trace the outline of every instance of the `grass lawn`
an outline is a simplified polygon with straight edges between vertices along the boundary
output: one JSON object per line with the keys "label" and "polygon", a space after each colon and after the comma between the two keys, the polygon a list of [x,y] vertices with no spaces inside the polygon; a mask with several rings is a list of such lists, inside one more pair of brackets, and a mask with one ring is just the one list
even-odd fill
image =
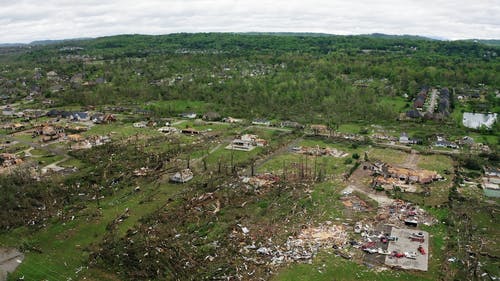
{"label": "grass lawn", "polygon": [[157,101],[153,102],[146,106],[146,109],[150,110],[156,113],[161,115],[168,116],[176,115],[187,112],[194,112],[200,115],[204,114],[210,108],[210,104],[202,101],[178,100],[171,100],[167,101]]}
{"label": "grass lawn", "polygon": [[114,124],[102,125],[98,125],[94,126],[89,130],[83,133],[82,135],[85,136],[100,135],[104,135],[111,134],[111,138],[118,139],[128,137],[135,135],[158,136],[163,135],[154,128],[136,128],[131,124],[112,123]]}
{"label": "grass lawn", "polygon": [[[368,152],[368,156],[370,160],[370,161],[379,160],[389,164],[398,165],[404,164],[406,160],[406,159],[409,154],[398,150],[390,149],[377,148],[373,148]],[[362,156],[364,155],[359,155]]]}
{"label": "grass lawn", "polygon": [[404,112],[404,111],[409,109],[410,108],[405,106],[407,105],[411,104],[404,98],[399,96],[396,97],[392,96],[386,96],[379,99],[379,103],[377,104],[388,106],[397,112]]}
{"label": "grass lawn", "polygon": [[420,168],[438,172],[439,173],[444,176],[444,171],[449,171],[449,172],[453,171],[453,161],[449,156],[443,155],[420,155],[419,163],[416,165]]}

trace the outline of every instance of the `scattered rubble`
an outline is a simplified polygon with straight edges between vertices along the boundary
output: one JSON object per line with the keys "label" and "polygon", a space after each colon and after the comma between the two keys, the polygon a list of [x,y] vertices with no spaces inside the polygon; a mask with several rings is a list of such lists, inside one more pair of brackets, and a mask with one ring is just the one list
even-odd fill
{"label": "scattered rubble", "polygon": [[338,158],[348,157],[348,153],[338,150],[336,148],[324,147],[318,147],[320,146],[312,147],[305,147],[299,146],[301,147],[295,147],[291,149],[296,152],[296,153],[309,155],[314,156],[330,156]]}
{"label": "scattered rubble", "polygon": [[[244,246],[240,251],[242,253],[249,253],[253,251],[261,256],[265,256],[270,260],[268,264],[275,265],[296,261],[309,262],[322,249],[335,247],[337,248],[347,244],[348,238],[348,233],[343,225],[335,225],[330,222],[327,222],[316,227],[309,226],[303,228],[301,232],[295,237],[290,236],[284,245],[273,245],[270,238],[265,245],[256,246],[254,241],[252,244]],[[248,260],[252,259],[247,257]]]}
{"label": "scattered rubble", "polygon": [[242,182],[250,185],[256,188],[265,187],[269,187],[276,183],[280,181],[280,177],[277,176],[271,173],[264,173],[264,174],[253,176],[255,177],[242,177]]}

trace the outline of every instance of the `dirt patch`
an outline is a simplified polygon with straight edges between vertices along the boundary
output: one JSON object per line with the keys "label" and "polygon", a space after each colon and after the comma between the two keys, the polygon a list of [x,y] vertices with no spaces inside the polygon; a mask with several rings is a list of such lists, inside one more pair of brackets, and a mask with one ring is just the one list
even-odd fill
{"label": "dirt patch", "polygon": [[22,262],[24,258],[24,254],[23,254],[16,249],[12,248],[0,248],[0,281],[4,281],[7,280],[7,273],[11,273],[15,271],[15,270]]}

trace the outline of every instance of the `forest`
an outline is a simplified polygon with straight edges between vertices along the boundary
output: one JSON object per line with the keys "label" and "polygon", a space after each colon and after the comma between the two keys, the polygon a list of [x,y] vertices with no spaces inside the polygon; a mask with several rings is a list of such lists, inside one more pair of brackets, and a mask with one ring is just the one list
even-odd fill
{"label": "forest", "polygon": [[[395,98],[409,105],[422,86],[434,86],[461,88],[476,88],[480,84],[490,88],[490,92],[500,85],[498,48],[465,41],[449,42],[402,37],[358,36],[332,36],[229,34],[208,33],[204,34],[176,34],[160,36],[130,35],[114,36],[88,40],[69,41],[45,46],[20,47],[0,56],[4,91],[25,96],[35,85],[44,98],[54,99],[58,106],[114,104],[139,104],[145,101],[189,100],[206,102],[209,108],[222,114],[248,118],[253,117],[309,122],[382,121],[395,119],[401,109],[385,101]],[[55,71],[59,76],[52,81],[42,75],[33,80],[37,68],[40,73]],[[86,86],[70,81],[74,77],[89,82],[100,78],[107,83],[90,83]]]}

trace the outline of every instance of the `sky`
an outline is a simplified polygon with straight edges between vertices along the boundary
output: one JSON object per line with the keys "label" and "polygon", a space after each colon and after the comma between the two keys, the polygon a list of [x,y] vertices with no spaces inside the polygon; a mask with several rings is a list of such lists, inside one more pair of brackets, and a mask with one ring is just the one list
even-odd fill
{"label": "sky", "polygon": [[451,40],[476,38],[487,39],[500,39],[500,0],[379,0],[375,1],[337,0],[148,0],[79,0],[0,0],[0,43],[26,43],[37,40],[95,37],[123,34],[164,34],[184,32],[314,32],[344,35],[377,33],[418,35]]}

